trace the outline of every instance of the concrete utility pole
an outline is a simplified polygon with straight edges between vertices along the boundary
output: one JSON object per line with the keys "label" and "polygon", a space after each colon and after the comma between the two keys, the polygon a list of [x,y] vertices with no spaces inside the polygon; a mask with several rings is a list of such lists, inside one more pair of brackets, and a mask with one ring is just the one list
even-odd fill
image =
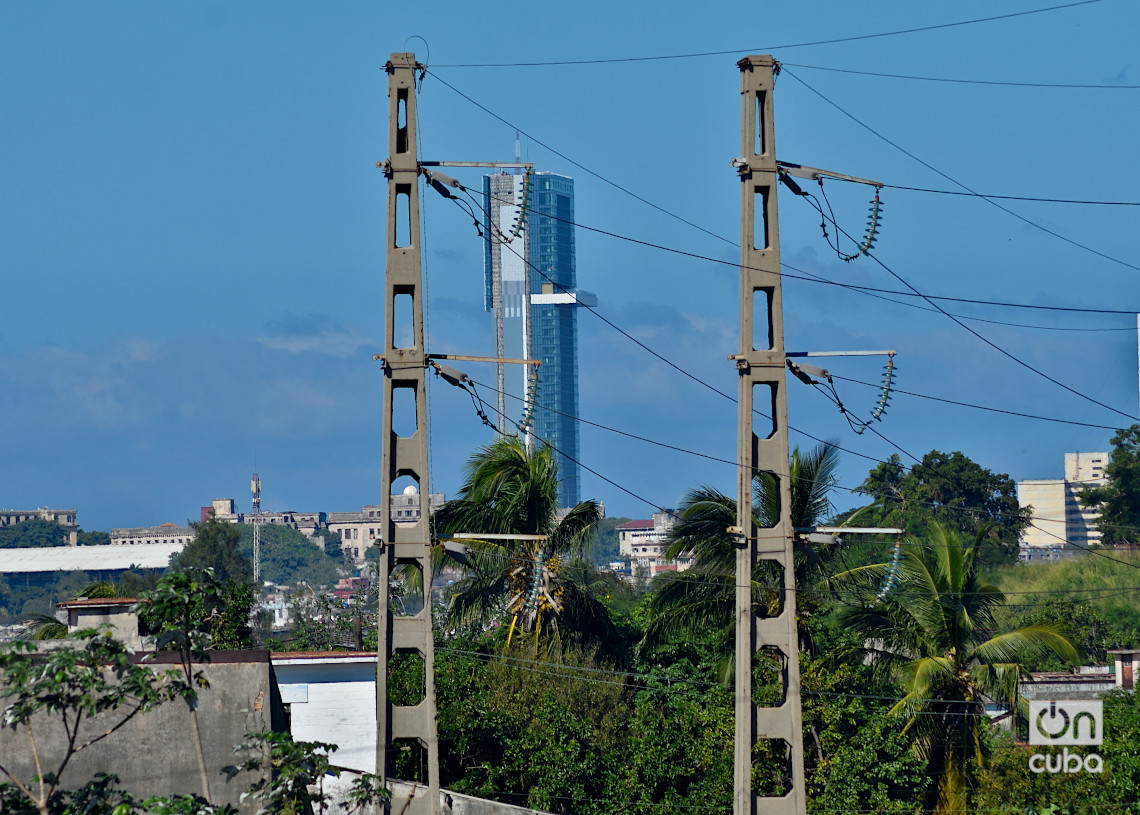
{"label": "concrete utility pole", "polygon": [[[424,293],[421,270],[420,239],[419,165],[417,156],[415,62],[414,53],[393,53],[386,67],[388,78],[389,158],[385,166],[388,194],[385,294],[385,332],[381,498],[383,519],[377,579],[379,583],[377,682],[377,774],[385,784],[388,779],[387,754],[401,742],[422,753],[417,763],[424,776],[406,795],[394,791],[390,811],[404,815],[437,815],[440,811],[434,652],[430,589],[432,577],[425,380],[427,360],[423,333]],[[417,655],[422,662],[422,698],[412,705],[393,705],[388,692],[388,671],[394,653]],[[389,613],[389,579],[395,567],[408,564],[420,570],[423,596],[418,612],[408,616]],[[390,511],[393,482],[406,475],[416,481],[422,505],[416,522],[396,524]],[[399,388],[410,393],[414,401],[415,429],[406,437],[398,436],[393,425],[394,397]],[[404,339],[411,328],[410,346],[397,346],[396,339]],[[411,319],[411,325],[397,325],[397,318]],[[405,298],[401,310],[397,309],[398,298]]]}
{"label": "concrete utility pole", "polygon": [[[792,523],[789,514],[791,505],[780,260],[776,193],[778,178],[774,144],[773,57],[749,56],[740,61],[742,113],[742,158],[737,160],[741,182],[740,352],[734,356],[739,371],[738,470],[738,544],[736,564],[736,615],[734,815],[803,815],[806,811]],[[758,740],[782,740],[787,746],[789,790],[782,797],[758,797],[752,789],[752,750]],[[754,657],[765,650],[783,661],[784,696],[780,706],[760,708],[752,701]],[[781,572],[782,590],[778,614],[758,619],[753,611],[752,570],[761,560],[776,564]],[[762,471],[774,475],[779,492],[781,514],[772,528],[759,528],[752,520],[753,477]],[[756,409],[772,415],[771,425],[756,432],[754,419]]]}

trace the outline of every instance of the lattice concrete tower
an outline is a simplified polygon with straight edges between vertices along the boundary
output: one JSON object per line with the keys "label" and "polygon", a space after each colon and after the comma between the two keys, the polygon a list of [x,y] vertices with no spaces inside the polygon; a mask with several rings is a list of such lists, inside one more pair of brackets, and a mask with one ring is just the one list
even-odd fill
{"label": "lattice concrete tower", "polygon": [[[415,56],[409,53],[393,53],[388,64],[389,159],[384,165],[387,177],[387,203],[381,499],[382,516],[378,573],[377,754],[377,774],[385,782],[390,774],[389,760],[405,748],[417,757],[412,762],[421,776],[409,796],[394,795],[389,811],[406,815],[438,815],[440,806],[433,632],[430,601],[431,563],[430,511],[424,505],[414,523],[395,523],[390,507],[395,482],[402,477],[414,481],[423,502],[429,497],[428,445],[425,385],[427,360],[423,332],[424,292],[421,269],[419,180],[420,166],[417,158]],[[408,655],[422,672],[419,684],[423,694],[413,703],[394,704],[389,695],[389,668],[396,654]],[[420,603],[409,603],[415,614],[392,614],[389,604],[389,578],[398,566],[411,566],[422,575]],[[393,421],[397,406],[400,410],[401,431],[407,431],[402,420],[414,418],[414,426],[406,436],[399,435]],[[411,344],[397,346],[397,339]]]}
{"label": "lattice concrete tower", "polygon": [[[742,109],[742,157],[734,163],[739,167],[741,187],[740,352],[735,357],[739,373],[738,452],[738,500],[736,578],[736,618],[734,815],[803,815],[806,811],[792,523],[790,517],[789,441],[787,432],[786,365],[782,318],[781,275],[777,210],[777,170],[774,144],[773,63],[772,56],[748,56],[739,62]],[[757,740],[782,740],[787,749],[787,793],[779,797],[757,797],[752,788],[752,752]],[[783,663],[784,700],[776,707],[758,707],[753,700],[753,667],[761,651]],[[763,561],[774,566],[782,583],[778,613],[758,619],[753,609],[752,584],[754,566]],[[751,511],[754,475],[769,472],[776,480],[780,502],[778,519],[772,527],[762,528],[754,523]]]}

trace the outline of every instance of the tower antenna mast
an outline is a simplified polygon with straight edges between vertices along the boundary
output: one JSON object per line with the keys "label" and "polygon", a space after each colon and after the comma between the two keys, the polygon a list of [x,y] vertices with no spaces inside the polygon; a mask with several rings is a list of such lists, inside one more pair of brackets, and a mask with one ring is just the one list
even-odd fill
{"label": "tower antenna mast", "polygon": [[260,555],[260,511],[261,481],[258,473],[254,470],[251,479],[253,534],[253,576],[255,585],[259,587],[261,582]]}

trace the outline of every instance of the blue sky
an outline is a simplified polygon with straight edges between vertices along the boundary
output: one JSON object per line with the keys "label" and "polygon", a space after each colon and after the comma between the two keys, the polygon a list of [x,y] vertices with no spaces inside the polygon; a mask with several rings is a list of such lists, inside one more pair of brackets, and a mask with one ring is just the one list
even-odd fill
{"label": "blue sky", "polygon": [[[523,151],[538,169],[574,176],[578,223],[722,261],[697,260],[578,230],[578,284],[599,295],[599,312],[669,360],[717,388],[734,393],[738,183],[728,161],[739,153],[738,57],[768,51],[788,67],[775,90],[778,157],[901,186],[957,189],[900,148],[976,191],[1007,196],[1140,201],[1140,168],[1135,159],[1140,69],[1134,64],[1140,5],[1114,0],[976,24],[830,45],[794,45],[1027,11],[1050,4],[1023,1],[929,4],[766,3],[649,4],[111,3],[5,4],[0,10],[0,272],[0,463],[0,506],[76,506],[85,529],[181,522],[215,497],[235,497],[245,509],[250,469],[262,473],[265,509],[348,510],[379,500],[380,372],[370,355],[382,350],[385,183],[374,164],[387,156],[385,62],[392,51],[413,50],[431,69],[419,98],[424,159],[505,161],[513,156],[515,131],[453,92],[446,81],[524,132]],[[886,189],[878,259],[925,293],[1042,305],[1139,310],[1135,208],[1003,201],[1028,224],[979,199]],[[900,389],[1113,428],[1129,419],[1068,393],[1000,354],[943,316],[816,283],[786,281],[787,349],[897,349]],[[651,357],[589,313],[579,316],[582,418],[716,458],[735,456],[735,405]],[[1138,401],[1135,317],[945,304],[953,313],[1050,329],[968,322],[994,344],[1073,388],[1134,417]],[[1065,451],[1106,449],[1113,430],[1016,418],[899,395],[877,430],[910,454],[953,449],[1014,478],[1060,476]],[[467,217],[437,196],[425,197],[429,351],[493,354],[490,316],[482,311],[482,246]],[[705,482],[733,491],[733,466],[585,427],[582,463],[656,506],[675,506],[686,489]],[[898,290],[902,285],[868,258],[842,263],[823,240],[815,210],[781,190],[780,227],[784,262],[830,280]],[[464,457],[491,438],[463,393],[440,385],[431,391],[432,490],[455,493]],[[840,482],[850,488],[895,448],[879,437],[853,434],[831,403],[813,389],[790,383],[791,424],[814,437],[837,439],[846,450]],[[833,182],[825,187],[841,226],[861,235],[870,189]],[[648,517],[651,506],[586,472],[582,492],[605,501],[609,514]],[[458,64],[608,59],[732,51],[701,58],[542,67],[468,68]],[[819,67],[953,79],[1112,86],[1100,89],[1000,86],[907,80],[825,71]],[[843,359],[824,363],[837,375],[877,382],[882,360]],[[857,414],[868,414],[878,397],[874,389],[840,381],[840,397]],[[599,175],[718,236],[696,230],[624,194]],[[823,100],[816,91],[898,146],[890,145]],[[1040,225],[1123,263],[1066,244]],[[491,382],[493,371],[466,366],[475,380]],[[857,501],[840,490],[839,509]]]}

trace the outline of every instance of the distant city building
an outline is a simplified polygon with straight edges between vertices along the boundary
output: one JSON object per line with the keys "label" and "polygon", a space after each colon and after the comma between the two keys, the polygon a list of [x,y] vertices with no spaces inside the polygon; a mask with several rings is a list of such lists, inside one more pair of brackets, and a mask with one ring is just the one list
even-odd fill
{"label": "distant city building", "polygon": [[240,523],[240,516],[236,509],[235,501],[231,498],[225,499],[214,499],[211,506],[201,508],[200,515],[200,521],[204,522],[208,520],[212,517],[218,520],[227,521],[233,523]]}
{"label": "distant city building", "polygon": [[532,371],[518,364],[498,364],[497,373],[499,428],[506,433],[519,432],[530,446],[536,438],[552,445],[560,478],[559,501],[563,507],[574,507],[580,500],[580,450],[578,417],[577,307],[597,305],[595,295],[577,290],[574,235],[574,187],[572,178],[550,173],[499,173],[484,177],[485,209],[485,309],[494,315],[498,357],[541,360],[536,383],[528,378]]}
{"label": "distant city building", "polygon": [[[328,513],[327,529],[340,536],[342,552],[346,560],[355,563],[363,562],[368,550],[383,534],[383,508],[379,505],[365,505],[360,512]],[[415,486],[409,484],[400,495],[392,495],[390,501],[390,512],[395,523],[415,523],[421,518],[421,503],[419,494]],[[429,512],[434,513],[445,501],[445,494],[434,493],[429,495]]]}
{"label": "distant city building", "polygon": [[1065,453],[1064,478],[1023,480],[1017,483],[1017,495],[1020,506],[1032,506],[1031,525],[1021,534],[1022,560],[1046,560],[1057,559],[1079,551],[1079,547],[1100,544],[1101,534],[1096,527],[1100,512],[1080,504],[1079,495],[1087,487],[1104,484],[1104,472],[1109,460],[1108,452],[1076,453]]}
{"label": "distant city building", "polygon": [[194,539],[195,533],[192,528],[179,526],[172,523],[166,523],[158,526],[139,528],[125,528],[113,529],[110,534],[111,545],[159,545],[172,544],[185,545]]}
{"label": "distant city building", "polygon": [[616,527],[619,539],[619,553],[622,558],[630,560],[632,575],[650,577],[665,571],[685,571],[694,563],[692,557],[686,554],[674,559],[667,558],[668,543],[667,539],[676,522],[676,515],[672,511],[656,512],[650,520],[635,520]]}
{"label": "distant city building", "polygon": [[32,510],[0,510],[0,528],[11,527],[28,520],[43,520],[55,522],[64,528],[68,535],[68,541],[71,546],[77,545],[77,537],[78,529],[76,509],[50,509],[46,507]]}

